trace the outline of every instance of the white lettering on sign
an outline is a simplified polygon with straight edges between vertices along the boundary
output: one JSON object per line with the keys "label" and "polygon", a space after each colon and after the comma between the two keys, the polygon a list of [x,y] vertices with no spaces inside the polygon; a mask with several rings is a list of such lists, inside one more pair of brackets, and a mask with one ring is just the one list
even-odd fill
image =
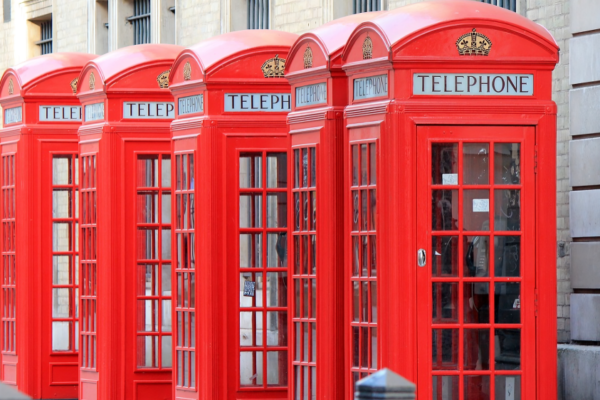
{"label": "white lettering on sign", "polygon": [[203,94],[179,98],[178,103],[178,114],[181,115],[203,112]]}
{"label": "white lettering on sign", "polygon": [[296,88],[295,97],[295,106],[299,107],[318,104],[323,104],[327,102],[327,88],[326,83],[319,83],[317,84],[309,85]]}
{"label": "white lettering on sign", "polygon": [[291,95],[288,93],[225,93],[225,112],[272,112],[291,111]]}
{"label": "white lettering on sign", "polygon": [[102,103],[98,103],[87,105],[85,107],[85,121],[90,121],[103,120],[104,118],[104,102],[100,102]]}
{"label": "white lettering on sign", "polygon": [[82,116],[81,113],[82,113],[81,106],[45,106],[41,105],[39,108],[39,121],[81,121]]}
{"label": "white lettering on sign", "polygon": [[387,96],[388,92],[388,78],[387,74],[377,76],[355,79],[354,82],[354,100],[365,99],[377,97]]}
{"label": "white lettering on sign", "polygon": [[174,109],[174,102],[123,102],[123,119],[173,119],[175,114]]}
{"label": "white lettering on sign", "polygon": [[5,109],[4,116],[4,124],[6,125],[14,123],[17,123],[22,121],[22,107],[20,106],[18,107],[11,108],[9,109]]}
{"label": "white lettering on sign", "polygon": [[506,95],[517,96],[532,96],[534,79],[533,74],[447,74],[413,73],[413,95],[469,95],[502,96]]}
{"label": "white lettering on sign", "polygon": [[489,199],[473,199],[473,212],[489,212]]}

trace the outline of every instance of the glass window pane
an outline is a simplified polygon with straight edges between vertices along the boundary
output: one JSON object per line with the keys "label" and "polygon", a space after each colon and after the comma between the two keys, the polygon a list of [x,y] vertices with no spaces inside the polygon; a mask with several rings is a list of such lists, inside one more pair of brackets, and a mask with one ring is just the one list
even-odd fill
{"label": "glass window pane", "polygon": [[489,323],[489,307],[490,303],[489,292],[489,282],[464,282],[463,290],[464,322],[473,324],[484,323]]}
{"label": "glass window pane", "polygon": [[463,184],[468,185],[483,185],[489,183],[489,143],[463,143]]}
{"label": "glass window pane", "polygon": [[171,229],[162,229],[161,248],[162,246],[161,256],[163,260],[170,260],[171,258]]}
{"label": "glass window pane", "polygon": [[53,223],[53,251],[58,252],[64,252],[72,250],[72,234],[71,223],[65,222],[59,223]]}
{"label": "glass window pane", "polygon": [[284,232],[280,232],[278,233],[267,233],[267,238],[268,242],[267,247],[267,267],[271,267],[282,268],[287,267],[287,234]]}
{"label": "glass window pane", "polygon": [[287,307],[287,272],[267,272],[267,307]]}
{"label": "glass window pane", "polygon": [[[193,190],[195,189],[195,171],[194,156],[193,154],[189,154],[189,173],[190,179],[189,181],[190,185],[188,189]],[[193,357],[193,352],[192,355]]]}
{"label": "glass window pane", "polygon": [[267,196],[267,227],[272,228],[283,228],[287,227],[287,193],[268,193]]}
{"label": "glass window pane", "polygon": [[158,230],[151,228],[138,228],[137,233],[137,258],[140,260],[144,260],[157,259],[158,255]]}
{"label": "glass window pane", "polygon": [[263,312],[248,311],[250,312],[240,312],[240,346],[245,347],[254,347],[263,345],[263,338],[262,329],[263,323],[262,318]]}
{"label": "glass window pane", "polygon": [[171,265],[169,264],[163,264],[162,267],[162,278],[161,282],[162,288],[162,296],[171,296],[172,291],[171,280]]}
{"label": "glass window pane", "polygon": [[287,153],[267,153],[267,188],[287,188]]}
{"label": "glass window pane", "polygon": [[258,194],[240,194],[239,211],[239,223],[241,228],[245,228],[262,227],[262,195]]}
{"label": "glass window pane", "polygon": [[137,214],[137,223],[158,223],[158,192],[140,192],[137,196],[138,209]]}
{"label": "glass window pane", "polygon": [[458,329],[432,329],[432,370],[454,370],[458,369],[458,361],[459,339]]}
{"label": "glass window pane", "polygon": [[463,246],[465,254],[464,259],[464,269],[463,273],[465,277],[489,277],[489,236],[463,236],[464,242]]}
{"label": "glass window pane", "polygon": [[520,352],[521,346],[521,333],[520,329],[495,329],[495,342],[498,346],[495,355],[495,370],[520,370],[520,360],[521,356]]}
{"label": "glass window pane", "polygon": [[520,184],[520,143],[494,143],[494,183],[506,185],[513,184]]}
{"label": "glass window pane", "polygon": [[244,387],[261,386],[263,385],[263,352],[260,351],[256,352],[244,351],[240,353],[240,385]]}
{"label": "glass window pane", "polygon": [[[68,285],[72,283],[72,273],[71,256],[53,256],[53,285]],[[8,271],[7,267],[4,271]]]}
{"label": "glass window pane", "polygon": [[138,367],[145,368],[153,368],[158,367],[158,336],[137,336],[138,347],[137,352]]}
{"label": "glass window pane", "polygon": [[262,156],[258,153],[241,153],[239,161],[239,176],[240,188],[262,188]]}
{"label": "glass window pane", "polygon": [[511,376],[507,375],[495,375],[495,400],[521,400],[521,375],[515,375]]}
{"label": "glass window pane", "polygon": [[137,296],[158,296],[158,278],[157,274],[158,270],[158,266],[150,264],[138,265],[138,274],[137,281],[138,285]]}
{"label": "glass window pane", "polygon": [[72,156],[68,155],[63,156],[54,156],[52,161],[53,175],[53,185],[68,185],[72,183],[71,178],[72,167],[71,164]]}
{"label": "glass window pane", "polygon": [[458,184],[458,143],[432,143],[432,184],[454,185]]}
{"label": "glass window pane", "polygon": [[503,282],[501,283],[495,283],[496,310],[496,323],[501,324],[517,324],[521,322],[520,313],[521,306],[520,297],[520,282]]}
{"label": "glass window pane", "polygon": [[61,321],[52,321],[52,351],[71,351],[71,322]]}
{"label": "glass window pane", "polygon": [[161,350],[162,368],[172,368],[172,338],[169,334],[169,336],[162,336]]}
{"label": "glass window pane", "polygon": [[137,328],[138,332],[158,332],[158,300],[137,300],[138,313]]}
{"label": "glass window pane", "polygon": [[367,148],[367,144],[361,144],[360,153],[360,170],[361,179],[360,183],[362,187],[368,185],[368,169]]}
{"label": "glass window pane", "polygon": [[316,187],[316,176],[317,172],[316,167],[317,162],[316,157],[316,148],[311,146],[310,151],[310,165],[311,163],[310,172],[310,186],[312,187]]}
{"label": "glass window pane", "polygon": [[172,329],[171,306],[171,299],[166,300],[162,300],[161,303],[162,307],[161,308],[161,331],[167,333],[172,331]]}
{"label": "glass window pane", "polygon": [[302,165],[301,172],[301,186],[303,187],[307,187],[308,185],[308,153],[306,148],[302,148],[301,151],[302,156],[301,165]]}
{"label": "glass window pane", "polygon": [[138,157],[137,168],[137,187],[158,187],[158,155],[144,155]]}
{"label": "glass window pane", "polygon": [[373,369],[377,369],[378,367],[377,363],[378,355],[378,344],[377,339],[378,341],[377,332],[377,328],[371,328],[371,368]]}
{"label": "glass window pane", "polygon": [[171,204],[172,198],[171,193],[163,193],[162,196],[162,211],[161,215],[162,221],[160,221],[164,224],[170,224],[171,222]]}
{"label": "glass window pane", "polygon": [[432,285],[432,317],[434,323],[449,323],[458,322],[458,284],[453,282],[434,282]]}
{"label": "glass window pane", "polygon": [[458,230],[458,190],[432,190],[432,230]]}
{"label": "glass window pane", "polygon": [[489,190],[463,190],[463,229],[470,231],[489,231]]}
{"label": "glass window pane", "polygon": [[267,346],[288,346],[287,323],[287,311],[270,311],[266,313],[267,317]]}
{"label": "glass window pane", "polygon": [[494,236],[494,254],[495,258],[494,262],[495,268],[495,276],[500,277],[516,277],[520,276],[520,246],[521,236]]}
{"label": "glass window pane", "polygon": [[53,195],[53,203],[52,214],[53,218],[70,218],[72,215],[72,190],[53,190],[52,197]]}
{"label": "glass window pane", "polygon": [[358,170],[359,166],[358,157],[358,146],[354,144],[351,148],[352,166],[351,164],[352,172],[352,186],[358,186]]}
{"label": "glass window pane", "polygon": [[71,290],[73,289],[65,288],[61,288],[57,289],[52,289],[52,314],[53,318],[68,318],[72,316],[72,312],[71,299],[72,301]]}
{"label": "glass window pane", "polygon": [[170,156],[166,155],[162,156],[161,164],[162,170],[161,185],[164,189],[165,188],[171,187],[171,160]]}
{"label": "glass window pane", "polygon": [[262,234],[240,234],[240,268],[262,268]]}
{"label": "glass window pane", "polygon": [[495,198],[494,197],[495,204],[495,225],[494,227],[496,231],[518,231],[521,229],[520,216],[520,190],[494,190]]}
{"label": "glass window pane", "polygon": [[457,236],[432,236],[432,276],[458,276],[458,260],[459,244]]}
{"label": "glass window pane", "polygon": [[490,375],[476,375],[472,376],[468,375],[464,375],[464,400],[490,400]]}
{"label": "glass window pane", "polygon": [[374,186],[377,182],[377,150],[376,143],[370,143],[369,146],[369,157],[370,165],[369,170],[370,168],[369,174],[370,172],[370,184]]}
{"label": "glass window pane", "polygon": [[[240,274],[240,308],[251,307],[262,307],[263,287],[263,273],[255,273],[245,272]],[[252,288],[254,289],[254,293],[252,293]]]}
{"label": "glass window pane", "polygon": [[287,386],[288,376],[288,372],[287,351],[268,351],[267,354],[267,386]]}
{"label": "glass window pane", "polygon": [[299,174],[300,170],[299,165],[300,165],[299,154],[299,150],[295,148],[294,153],[294,157],[293,161],[294,165],[293,169],[294,179],[294,188],[298,188],[299,186]]}

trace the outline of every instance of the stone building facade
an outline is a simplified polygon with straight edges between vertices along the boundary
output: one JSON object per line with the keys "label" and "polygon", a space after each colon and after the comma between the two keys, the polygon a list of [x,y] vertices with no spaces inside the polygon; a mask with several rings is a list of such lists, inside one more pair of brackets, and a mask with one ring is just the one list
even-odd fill
{"label": "stone building facade", "polygon": [[[559,392],[564,399],[591,399],[600,392],[600,384],[595,377],[600,375],[600,297],[600,210],[594,206],[600,202],[600,98],[600,0],[512,0],[518,13],[546,27],[553,35],[561,48],[560,61],[553,74],[553,97],[558,106],[557,158],[557,248],[556,268],[558,281]],[[134,0],[3,0],[0,35],[0,71],[40,53],[41,22],[52,20],[52,44],[54,52],[87,52],[101,54],[135,43],[133,24],[128,18],[134,14]],[[209,37],[235,30],[246,29],[250,21],[248,0],[148,0],[152,43],[172,43],[189,46]],[[353,0],[263,0],[266,5],[264,26],[274,29],[302,33],[353,12]],[[391,9],[423,0],[380,0],[380,9]],[[501,0],[484,0],[495,4]]]}

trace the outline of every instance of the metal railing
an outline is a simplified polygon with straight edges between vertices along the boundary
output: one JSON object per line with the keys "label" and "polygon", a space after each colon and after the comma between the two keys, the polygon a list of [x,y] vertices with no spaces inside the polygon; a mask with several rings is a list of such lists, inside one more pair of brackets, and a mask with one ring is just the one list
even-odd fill
{"label": "metal railing", "polygon": [[52,53],[52,19],[45,21],[40,23],[41,40],[34,43],[40,47],[42,55]]}
{"label": "metal railing", "polygon": [[248,0],[248,29],[269,29],[269,0]]}
{"label": "metal railing", "polygon": [[353,0],[353,12],[354,14],[373,11],[379,11],[382,9],[381,4],[382,0]]}
{"label": "metal railing", "polygon": [[479,0],[482,2],[494,5],[516,12],[516,1],[518,0]]}
{"label": "metal railing", "polygon": [[133,26],[134,38],[134,45],[149,43],[151,42],[151,10],[150,6],[151,0],[134,0],[134,15],[127,18],[127,21],[131,22]]}

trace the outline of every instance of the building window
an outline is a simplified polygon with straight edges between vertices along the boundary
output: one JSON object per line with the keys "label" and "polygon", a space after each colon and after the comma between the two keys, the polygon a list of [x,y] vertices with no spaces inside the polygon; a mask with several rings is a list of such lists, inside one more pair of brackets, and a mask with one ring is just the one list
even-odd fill
{"label": "building window", "polygon": [[41,40],[35,43],[36,45],[40,46],[41,55],[53,53],[52,44],[52,19],[40,22]]}
{"label": "building window", "polygon": [[365,12],[378,11],[382,10],[381,3],[382,0],[353,0],[353,13],[356,14]]}
{"label": "building window", "polygon": [[11,6],[12,0],[3,0],[3,19],[5,23],[11,21]]}
{"label": "building window", "polygon": [[134,0],[134,15],[126,19],[133,24],[134,41],[134,45],[151,43],[151,0]]}
{"label": "building window", "polygon": [[140,155],[137,162],[137,235],[136,296],[137,368],[172,368],[172,356],[171,279],[172,275],[171,262],[171,161],[170,155]]}
{"label": "building window", "polygon": [[376,192],[377,170],[377,142],[351,144],[351,169],[352,173],[351,188],[352,209],[351,246],[352,250],[351,259],[351,280],[352,306],[351,335],[352,361],[351,370],[353,383],[378,370],[378,332],[377,313],[378,309],[377,282],[377,272],[379,268],[377,260],[377,197]]}
{"label": "building window", "polygon": [[248,0],[248,29],[269,29],[269,0]]}
{"label": "building window", "polygon": [[480,0],[481,2],[499,6],[500,7],[516,12],[516,4],[517,0]]}
{"label": "building window", "polygon": [[316,233],[317,229],[316,212],[316,146],[311,146],[294,149],[293,170],[293,208],[294,212],[293,235],[293,275],[294,299],[293,332],[294,337],[293,380],[294,400],[309,399],[316,399],[316,362],[317,340],[316,334],[317,324],[316,312],[317,308],[317,262]]}
{"label": "building window", "polygon": [[79,210],[78,193],[78,160],[77,155],[55,155],[52,161],[52,352],[72,352],[78,350],[78,278],[79,274],[78,239],[78,214]]}

